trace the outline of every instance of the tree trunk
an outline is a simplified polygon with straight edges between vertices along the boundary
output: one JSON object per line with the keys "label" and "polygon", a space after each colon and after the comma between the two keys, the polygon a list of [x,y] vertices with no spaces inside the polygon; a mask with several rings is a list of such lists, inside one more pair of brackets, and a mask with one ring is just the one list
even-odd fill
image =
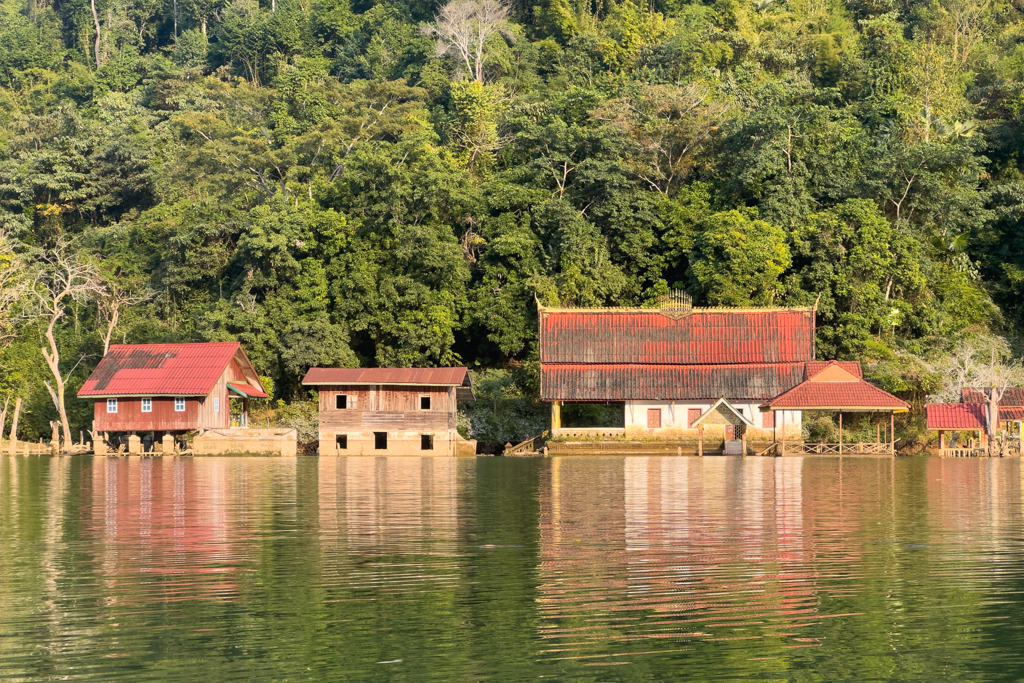
{"label": "tree trunk", "polygon": [[202,34],[206,39],[207,35],[207,17],[203,16],[201,23],[201,30]]}
{"label": "tree trunk", "polygon": [[9,395],[5,400],[4,406],[2,411],[0,411],[0,443],[2,443],[2,439],[6,424],[6,417],[10,400]]}
{"label": "tree trunk", "polygon": [[94,46],[96,66],[98,70],[102,65],[101,58],[101,29],[96,6],[96,0],[90,0],[90,4],[96,33]]}
{"label": "tree trunk", "polygon": [[996,436],[999,425],[999,416],[998,401],[996,397],[996,391],[993,387],[989,392],[988,401],[987,429],[989,444],[989,450],[993,449],[996,441]]}
{"label": "tree trunk", "polygon": [[65,397],[66,382],[62,377],[59,367],[59,353],[53,330],[59,316],[52,316],[45,335],[51,350],[42,349],[43,355],[54,379],[54,386],[51,386],[49,381],[44,382],[59,413],[66,449],[72,442],[69,422],[67,416]]}
{"label": "tree trunk", "polygon": [[12,421],[12,425],[10,434],[11,454],[15,454],[17,441],[17,431],[22,402],[22,397],[16,397],[15,406]]}

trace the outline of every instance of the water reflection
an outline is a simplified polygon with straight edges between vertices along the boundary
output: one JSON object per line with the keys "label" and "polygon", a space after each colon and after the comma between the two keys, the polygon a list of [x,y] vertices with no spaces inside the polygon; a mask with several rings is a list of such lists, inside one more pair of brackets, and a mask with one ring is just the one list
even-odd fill
{"label": "water reflection", "polygon": [[1024,677],[1024,630],[1018,625],[1024,576],[1022,473],[1020,460],[644,458],[588,457],[543,459],[343,458],[56,458],[0,457],[0,674],[15,679],[250,680],[263,678],[422,680],[630,680],[770,678],[780,680],[859,678],[1014,680]]}

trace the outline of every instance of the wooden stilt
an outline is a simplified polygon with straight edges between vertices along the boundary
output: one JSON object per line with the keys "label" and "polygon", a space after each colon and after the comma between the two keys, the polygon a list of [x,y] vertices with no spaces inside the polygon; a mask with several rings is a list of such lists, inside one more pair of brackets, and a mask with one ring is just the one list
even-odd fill
{"label": "wooden stilt", "polygon": [[895,455],[895,442],[894,413],[891,413],[890,418],[890,426],[891,446],[892,454]]}
{"label": "wooden stilt", "polygon": [[703,438],[704,428],[701,424],[698,428],[698,456],[703,456]]}
{"label": "wooden stilt", "polygon": [[838,419],[839,425],[839,454],[842,455],[843,451],[843,420],[842,413],[840,410]]}
{"label": "wooden stilt", "polygon": [[785,421],[786,412],[781,410],[781,434],[782,432],[780,447],[779,451],[780,455],[785,455],[786,431],[786,426]]}

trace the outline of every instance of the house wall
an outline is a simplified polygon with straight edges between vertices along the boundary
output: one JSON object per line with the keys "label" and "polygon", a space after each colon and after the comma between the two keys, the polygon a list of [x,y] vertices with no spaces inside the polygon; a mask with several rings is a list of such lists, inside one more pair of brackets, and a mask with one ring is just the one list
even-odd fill
{"label": "house wall", "polygon": [[94,404],[94,432],[192,431],[198,428],[200,421],[200,399],[186,396],[184,412],[174,412],[174,397],[153,397],[153,411],[145,414],[141,410],[142,397],[119,397],[118,402],[118,413],[106,413],[106,399],[95,399]]}
{"label": "house wall", "polygon": [[[319,455],[384,455],[455,456],[457,438],[456,425],[457,405],[454,388],[379,385],[374,387],[358,386],[319,387]],[[388,436],[388,449],[379,451],[375,447],[375,432],[386,432]],[[421,437],[424,433],[433,435],[433,450],[421,450]],[[348,408],[340,410],[335,407],[337,394],[348,395]],[[347,434],[348,446],[344,451],[336,448],[336,437],[340,434]],[[431,397],[431,409],[419,410],[419,398],[426,395]]]}
{"label": "house wall", "polygon": [[[245,382],[246,377],[233,359],[225,368],[211,391],[200,404],[200,426],[204,429],[218,429],[230,427],[230,416],[231,410],[230,401],[231,395],[227,386],[228,381]],[[214,397],[220,397],[219,411],[214,411]]]}
{"label": "house wall", "polygon": [[[715,402],[627,401],[624,406],[625,418],[624,423],[627,437],[696,438],[699,430],[688,426],[689,409],[699,409],[703,415]],[[774,426],[764,426],[762,414],[759,408],[760,402],[731,402],[731,405],[742,412],[755,426],[746,428],[747,439],[772,439],[777,434]],[[785,411],[786,438],[799,439],[802,421],[801,411]],[[725,424],[705,424],[704,433],[706,439],[715,439],[724,438],[726,428]],[[648,409],[661,409],[661,429],[648,429]],[[782,437],[781,429],[782,421],[780,414],[774,414],[780,428],[777,436]]]}

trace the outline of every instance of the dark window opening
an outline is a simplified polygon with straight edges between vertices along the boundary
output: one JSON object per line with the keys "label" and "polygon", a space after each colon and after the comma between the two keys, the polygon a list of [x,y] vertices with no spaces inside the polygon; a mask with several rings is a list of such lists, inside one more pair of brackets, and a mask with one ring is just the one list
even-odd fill
{"label": "dark window opening", "polygon": [[347,434],[337,434],[336,437],[336,447],[341,450],[347,450]]}
{"label": "dark window opening", "polygon": [[431,410],[431,396],[420,396],[420,410]]}
{"label": "dark window opening", "polygon": [[429,434],[421,435],[421,450],[433,450],[433,435]]}
{"label": "dark window opening", "polygon": [[387,450],[388,436],[386,432],[374,432],[375,445],[375,449],[380,450]]}
{"label": "dark window opening", "polygon": [[338,394],[340,395],[336,395],[336,409],[347,409],[347,395],[342,395]]}

